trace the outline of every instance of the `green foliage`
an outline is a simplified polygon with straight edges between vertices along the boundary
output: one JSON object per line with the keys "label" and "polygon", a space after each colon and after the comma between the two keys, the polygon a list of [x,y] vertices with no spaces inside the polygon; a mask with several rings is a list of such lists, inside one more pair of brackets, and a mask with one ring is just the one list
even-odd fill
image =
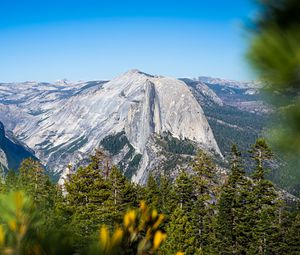
{"label": "green foliage", "polygon": [[158,184],[153,175],[150,174],[148,178],[148,179],[145,191],[145,199],[147,203],[148,204],[152,207],[154,208],[158,208],[159,192],[159,188]]}
{"label": "green foliage", "polygon": [[83,247],[86,243],[93,241],[96,237],[96,233],[100,226],[104,224],[111,228],[117,223],[121,222],[122,215],[128,208],[137,204],[137,199],[135,193],[135,188],[121,173],[116,167],[110,168],[107,163],[105,155],[100,151],[96,151],[95,155],[91,156],[92,162],[86,167],[80,167],[74,174],[70,175],[68,180],[65,184],[65,189],[67,193],[64,206],[63,211],[70,214],[67,225],[74,225],[73,230],[75,231],[76,241],[79,247]]}
{"label": "green foliage", "polygon": [[174,254],[178,251],[183,251],[187,255],[192,255],[196,253],[197,247],[196,238],[193,232],[193,227],[192,223],[189,218],[187,213],[181,208],[177,207],[172,214],[170,219],[170,223],[166,230],[169,234],[166,241],[162,247],[161,254]]}
{"label": "green foliage", "polygon": [[173,137],[171,133],[167,132],[169,133],[165,133],[158,138],[156,139],[159,145],[160,145],[168,152],[174,153],[176,154],[180,154],[195,155],[196,153],[196,148],[190,140],[186,139],[180,139]]}
{"label": "green foliage", "polygon": [[300,47],[300,39],[299,35],[300,21],[298,13],[299,13],[300,9],[299,1],[295,0],[269,0],[269,1],[260,1],[260,17],[255,21],[254,38],[248,54],[250,61],[260,74],[270,82],[271,87],[277,90],[285,90],[291,88],[295,88],[299,89],[300,82],[298,72],[298,68],[300,61],[299,55]]}
{"label": "green foliage", "polygon": [[17,191],[7,193],[0,196],[0,210],[1,214],[0,219],[0,253],[10,255],[45,254],[54,255],[59,253],[64,254],[74,254],[73,246],[71,241],[68,237],[70,233],[64,233],[68,235],[64,235],[59,231],[52,232],[54,231],[45,230],[43,226],[47,219],[44,218],[42,213],[36,207],[32,199],[23,192]]}
{"label": "green foliage", "polygon": [[291,191],[299,192],[297,183],[290,181],[299,177],[299,168],[300,164],[298,160],[300,151],[300,104],[299,100],[300,82],[299,70],[300,62],[300,21],[299,17],[300,5],[298,0],[270,0],[268,1],[259,1],[259,18],[254,23],[252,38],[248,53],[248,59],[253,68],[262,78],[265,83],[263,90],[265,90],[270,100],[278,109],[280,119],[274,128],[271,133],[271,137],[278,150],[285,155],[287,166],[285,175],[280,175],[281,180],[288,183]]}
{"label": "green foliage", "polygon": [[173,211],[176,206],[175,204],[174,206],[175,198],[175,193],[171,180],[165,174],[161,174],[160,178],[159,179],[159,190],[158,199],[159,209],[166,217],[166,221],[168,221],[169,217]]}
{"label": "green foliage", "polygon": [[193,180],[195,184],[194,191],[196,196],[196,200],[192,209],[192,214],[191,216],[194,228],[194,234],[197,238],[197,242],[198,246],[201,250],[209,250],[214,237],[212,236],[213,230],[213,221],[215,214],[215,204],[214,200],[216,200],[218,191],[217,189],[218,185],[216,175],[216,167],[209,155],[202,151],[199,151],[196,157],[192,163],[192,168],[194,173]]}
{"label": "green foliage", "polygon": [[252,147],[252,157],[256,163],[256,167],[253,176],[253,185],[249,199],[251,203],[247,208],[253,224],[252,231],[252,235],[253,239],[250,248],[251,253],[262,254],[276,252],[276,242],[273,241],[277,238],[276,234],[279,232],[278,217],[279,209],[281,201],[279,200],[278,195],[273,184],[269,181],[265,179],[265,166],[267,161],[271,159],[272,153],[264,139],[258,139]]}
{"label": "green foliage", "polygon": [[253,174],[252,175],[253,179],[256,180],[261,181],[259,180],[264,180],[266,175],[266,169],[264,164],[273,157],[273,154],[271,150],[267,144],[265,140],[260,138],[256,140],[256,142],[252,147],[250,151],[251,155],[251,156],[255,162],[255,170]]}
{"label": "green foliage", "polygon": [[7,194],[1,196],[0,200],[1,222],[2,223],[1,228],[5,239],[2,244],[4,252],[9,247],[15,243],[15,248],[13,249],[16,254],[20,253],[25,249],[32,249],[33,247],[29,248],[24,246],[23,240],[28,237],[29,233],[36,230],[40,223],[37,220],[34,205],[30,199],[26,197],[24,193],[20,192],[15,192]]}
{"label": "green foliage", "polygon": [[50,190],[53,188],[48,176],[45,173],[43,167],[39,162],[29,158],[23,161],[20,166],[19,171],[19,187],[32,197],[36,204],[40,204],[43,202],[50,202],[51,197]]}
{"label": "green foliage", "polygon": [[[225,106],[216,106],[212,108],[211,107],[203,106],[204,111],[206,116],[208,117],[208,121],[212,129],[217,142],[223,155],[229,155],[231,150],[231,145],[235,143],[242,151],[246,151],[255,141],[261,134],[265,128],[273,123],[272,116],[268,115],[261,114],[257,114],[245,111],[239,110],[230,106],[223,105]],[[222,124],[218,121],[221,121],[225,124]],[[234,126],[238,126],[238,128],[234,128]]]}
{"label": "green foliage", "polygon": [[241,154],[235,145],[232,146],[230,162],[231,169],[227,182],[223,185],[217,207],[216,228],[217,245],[222,252],[222,254],[242,254],[246,252],[251,232],[248,225],[247,210],[247,202],[251,188],[251,182],[246,178],[241,159]]}
{"label": "green foliage", "polygon": [[299,239],[300,241],[300,212],[298,208],[298,212],[294,213],[288,217],[289,223],[289,225],[285,226],[285,228],[283,234],[284,235],[287,242],[285,246],[284,247],[287,253],[293,255],[299,254],[300,252]]}
{"label": "green foliage", "polygon": [[110,172],[108,179],[108,186],[110,190],[110,195],[106,203],[110,210],[110,227],[117,223],[121,223],[123,213],[129,209],[138,205],[138,202],[136,194],[135,186],[127,180],[121,172],[115,167],[113,167]]}
{"label": "green foliage", "polygon": [[110,135],[106,137],[102,140],[100,144],[102,145],[105,150],[109,151],[112,155],[116,155],[117,154],[123,149],[126,144],[129,144],[129,142],[126,136],[124,131],[122,132],[120,132],[114,135]]}
{"label": "green foliage", "polygon": [[[299,208],[288,211],[279,198],[278,193],[272,183],[265,179],[265,173],[272,153],[264,140],[260,139],[251,147],[252,158],[254,167],[252,179],[246,177],[241,155],[236,146],[232,147],[230,162],[231,170],[228,177],[224,183],[218,181],[216,176],[217,168],[209,155],[201,151],[195,157],[188,172],[182,170],[173,183],[164,173],[156,180],[151,174],[145,187],[130,183],[115,166],[111,167],[104,153],[97,151],[91,157],[91,162],[88,166],[79,168],[67,178],[63,189],[51,183],[40,164],[32,160],[25,160],[19,170],[19,175],[12,172],[8,173],[2,184],[0,199],[0,254],[28,255],[38,254],[171,254],[223,254],[299,254]],[[138,209],[132,209],[142,200],[146,200],[149,207],[143,201]],[[15,191],[22,188],[23,192]]]}
{"label": "green foliage", "polygon": [[126,136],[124,131],[111,135],[110,135],[104,138],[100,143],[102,147],[112,155],[116,155],[127,145],[129,149],[128,151],[118,165],[119,167],[124,173],[126,177],[131,178],[132,176],[136,171],[139,165],[142,156],[141,154],[137,154],[135,153],[135,149],[133,147],[129,142]]}
{"label": "green foliage", "polygon": [[169,174],[171,175],[174,170],[175,169],[179,167],[177,166],[183,166],[189,163],[191,159],[191,157],[190,156],[186,157],[183,156],[178,154],[174,154],[166,152],[162,152],[162,156],[163,155],[165,159],[161,164],[161,172],[166,173],[164,174]]}
{"label": "green foliage", "polygon": [[117,254],[126,255],[135,254],[139,255],[148,254],[153,254],[158,251],[159,248],[166,238],[166,234],[161,229],[161,224],[164,218],[163,214],[158,214],[156,210],[149,209],[143,200],[137,210],[133,209],[129,210],[124,216],[122,226],[116,228],[112,235],[109,232],[107,226],[101,226],[99,238],[93,246],[89,249],[88,254]]}
{"label": "green foliage", "polygon": [[18,189],[19,183],[17,173],[13,170],[9,170],[5,177],[4,183],[5,181],[4,190],[5,192],[10,191]]}
{"label": "green foliage", "polygon": [[175,201],[177,206],[185,211],[190,211],[196,199],[196,196],[194,190],[195,186],[193,181],[191,177],[188,175],[186,171],[182,170],[179,175],[176,179],[174,186]]}
{"label": "green foliage", "polygon": [[101,224],[107,223],[108,219],[107,215],[109,212],[107,207],[103,206],[110,196],[109,192],[108,185],[99,169],[95,169],[90,165],[88,166],[79,168],[75,174],[71,175],[69,181],[64,185],[67,193],[66,200],[66,210],[68,210],[72,216],[69,224],[74,225],[74,229],[77,236],[76,239],[79,245],[83,245],[87,242],[92,240],[92,237]]}

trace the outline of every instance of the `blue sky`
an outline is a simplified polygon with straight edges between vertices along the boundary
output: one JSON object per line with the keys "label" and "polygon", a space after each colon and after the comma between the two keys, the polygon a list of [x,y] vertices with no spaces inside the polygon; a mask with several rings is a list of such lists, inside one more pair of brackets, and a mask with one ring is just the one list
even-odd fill
{"label": "blue sky", "polygon": [[244,59],[244,54],[247,48],[247,42],[242,24],[247,21],[255,9],[250,0],[200,0],[196,1],[188,0],[183,1],[155,0],[151,1],[75,0],[0,0],[0,82],[33,80],[44,81],[53,81],[64,78],[75,80],[109,79],[129,69],[136,68],[149,73],[180,77],[195,77],[205,75],[226,78],[244,80],[253,78]]}

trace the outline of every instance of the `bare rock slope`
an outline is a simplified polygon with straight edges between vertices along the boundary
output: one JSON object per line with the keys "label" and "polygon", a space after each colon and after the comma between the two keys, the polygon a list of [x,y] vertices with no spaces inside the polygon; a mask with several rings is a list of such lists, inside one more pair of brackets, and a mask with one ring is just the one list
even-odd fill
{"label": "bare rock slope", "polygon": [[[2,92],[0,96],[0,119],[24,142],[35,151],[37,155],[50,171],[60,173],[64,170],[67,164],[81,160],[99,146],[104,139],[122,134],[119,139],[124,143],[115,154],[115,160],[122,161],[126,155],[131,159],[136,159],[135,155],[141,155],[135,163],[137,167],[130,177],[137,182],[146,182],[152,159],[149,150],[149,140],[153,141],[153,136],[169,133],[175,138],[182,139],[188,139],[204,149],[220,155],[221,153],[208,122],[200,105],[184,82],[173,78],[149,75],[136,70],[132,70],[108,82],[40,84],[36,83],[19,85],[0,84],[0,88]],[[13,92],[14,85],[19,91],[17,99]]]}

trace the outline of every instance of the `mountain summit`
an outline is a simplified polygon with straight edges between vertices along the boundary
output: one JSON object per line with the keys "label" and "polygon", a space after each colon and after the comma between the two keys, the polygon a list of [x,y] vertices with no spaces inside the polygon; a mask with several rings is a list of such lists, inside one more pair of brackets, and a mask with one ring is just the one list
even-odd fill
{"label": "mountain summit", "polygon": [[[11,127],[18,137],[30,147],[35,150],[37,155],[50,171],[61,172],[69,162],[73,164],[87,157],[96,148],[102,145],[113,154],[116,163],[122,162],[124,167],[132,166],[132,159],[136,167],[130,170],[130,177],[137,182],[145,182],[157,151],[156,138],[167,134],[177,140],[188,140],[192,143],[214,153],[221,155],[220,151],[210,127],[202,109],[188,87],[184,82],[174,78],[150,75],[135,69],[127,72],[108,82],[92,82],[77,84],[70,83],[66,86],[59,86],[44,84],[36,85],[36,89],[28,92],[29,88],[24,86],[23,92],[19,85],[20,92],[18,100],[8,103],[0,111],[0,115],[4,111],[12,116],[17,112],[18,120],[6,118],[7,126]],[[118,148],[112,150],[111,144]]]}

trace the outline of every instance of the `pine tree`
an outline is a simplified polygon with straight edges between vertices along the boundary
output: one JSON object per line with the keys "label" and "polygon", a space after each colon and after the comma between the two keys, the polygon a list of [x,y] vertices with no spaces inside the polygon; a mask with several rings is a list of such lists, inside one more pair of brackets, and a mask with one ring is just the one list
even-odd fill
{"label": "pine tree", "polygon": [[199,151],[195,159],[192,163],[192,166],[194,174],[193,179],[194,183],[194,190],[196,197],[195,203],[193,204],[192,213],[192,219],[194,228],[194,232],[198,243],[198,247],[204,250],[212,243],[215,241],[210,239],[215,237],[212,235],[213,229],[213,219],[215,212],[214,208],[217,197],[217,188],[218,184],[216,176],[216,167],[211,158],[203,151]]}
{"label": "pine tree", "polygon": [[51,201],[51,192],[53,192],[54,187],[49,178],[46,174],[44,169],[42,165],[37,161],[31,158],[29,158],[24,160],[21,164],[19,168],[19,182],[20,188],[26,192],[27,194],[31,196],[34,202],[38,205],[42,205],[50,209],[53,205],[53,201]]}
{"label": "pine tree", "polygon": [[219,201],[217,207],[217,216],[215,230],[216,228],[217,242],[217,250],[223,254],[242,254],[246,252],[245,249],[248,241],[247,234],[250,229],[247,226],[248,223],[245,217],[247,208],[246,203],[248,195],[251,185],[245,176],[245,172],[241,160],[241,154],[235,145],[233,145],[231,151],[231,161],[230,159],[231,170],[227,181],[222,187]]}
{"label": "pine tree", "polygon": [[253,180],[253,186],[248,208],[249,214],[249,221],[252,226],[252,233],[253,238],[251,242],[250,253],[253,254],[265,254],[272,253],[276,248],[276,239],[278,239],[279,227],[279,222],[278,213],[281,202],[275,189],[274,185],[270,181],[265,179],[267,162],[272,158],[272,153],[265,140],[259,138],[252,147],[251,154],[256,164],[254,172],[252,176]]}
{"label": "pine tree", "polygon": [[147,203],[150,207],[154,208],[158,208],[159,206],[159,189],[157,180],[156,180],[152,174],[150,174],[147,181],[146,188],[145,193],[146,191],[145,198]]}
{"label": "pine tree", "polygon": [[170,218],[170,222],[167,228],[167,239],[162,248],[161,254],[172,255],[179,251],[183,252],[187,255],[192,255],[196,254],[196,242],[195,237],[193,233],[193,227],[191,222],[187,214],[181,207],[177,207],[173,213]]}
{"label": "pine tree", "polygon": [[102,151],[98,149],[96,149],[94,154],[90,156],[90,162],[91,160],[90,167],[91,167],[95,170],[100,170],[102,173],[105,179],[107,179],[109,175],[110,170],[109,163],[109,159],[107,155]]}
{"label": "pine tree", "polygon": [[284,234],[286,242],[285,250],[286,254],[295,255],[300,254],[300,246],[299,242],[300,238],[300,212],[299,207],[298,210],[296,212],[292,213],[289,214],[290,220],[288,227],[287,229],[286,227]]}
{"label": "pine tree", "polygon": [[105,203],[105,207],[109,208],[110,214],[109,218],[110,218],[111,223],[108,225],[112,226],[117,223],[121,223],[122,219],[122,215],[126,212],[128,208],[135,206],[137,204],[135,191],[133,186],[119,170],[115,165],[110,171],[108,178],[108,182],[110,191],[110,195],[108,199]]}
{"label": "pine tree", "polygon": [[266,172],[265,165],[273,156],[273,154],[271,150],[264,139],[260,138],[261,139],[257,139],[255,143],[250,150],[251,156],[255,163],[255,170],[253,174],[252,173],[252,178],[256,181],[260,181],[265,179]]}
{"label": "pine tree", "polygon": [[10,169],[7,173],[5,177],[5,190],[6,192],[18,190],[20,188],[18,176],[16,172],[14,170]]}
{"label": "pine tree", "polygon": [[75,227],[76,238],[79,246],[84,246],[87,242],[93,238],[93,235],[102,224],[110,223],[109,218],[109,212],[105,204],[109,199],[111,192],[108,182],[104,178],[101,170],[95,169],[93,165],[90,165],[86,167],[81,167],[73,174],[69,177],[69,181],[65,183],[65,188],[67,193],[66,200],[66,210],[71,212],[72,220],[71,224]]}
{"label": "pine tree", "polygon": [[175,202],[178,206],[178,207],[182,209],[186,212],[191,212],[194,204],[196,200],[195,191],[194,192],[195,186],[193,180],[184,170],[181,170],[181,171],[176,179],[174,186],[174,194]]}
{"label": "pine tree", "polygon": [[66,196],[64,196],[62,186],[58,185],[55,185],[53,191],[52,195],[54,203],[54,204],[52,208],[52,216],[48,221],[49,228],[54,229],[60,230],[64,230],[68,229],[67,226],[70,222],[69,219],[71,216],[71,212],[67,210],[66,209]]}
{"label": "pine tree", "polygon": [[164,214],[167,218],[171,214],[173,210],[176,205],[176,203],[174,207],[174,191],[172,187],[172,183],[170,179],[165,174],[161,174],[159,181],[159,194],[158,198],[159,204],[159,208],[160,212]]}

